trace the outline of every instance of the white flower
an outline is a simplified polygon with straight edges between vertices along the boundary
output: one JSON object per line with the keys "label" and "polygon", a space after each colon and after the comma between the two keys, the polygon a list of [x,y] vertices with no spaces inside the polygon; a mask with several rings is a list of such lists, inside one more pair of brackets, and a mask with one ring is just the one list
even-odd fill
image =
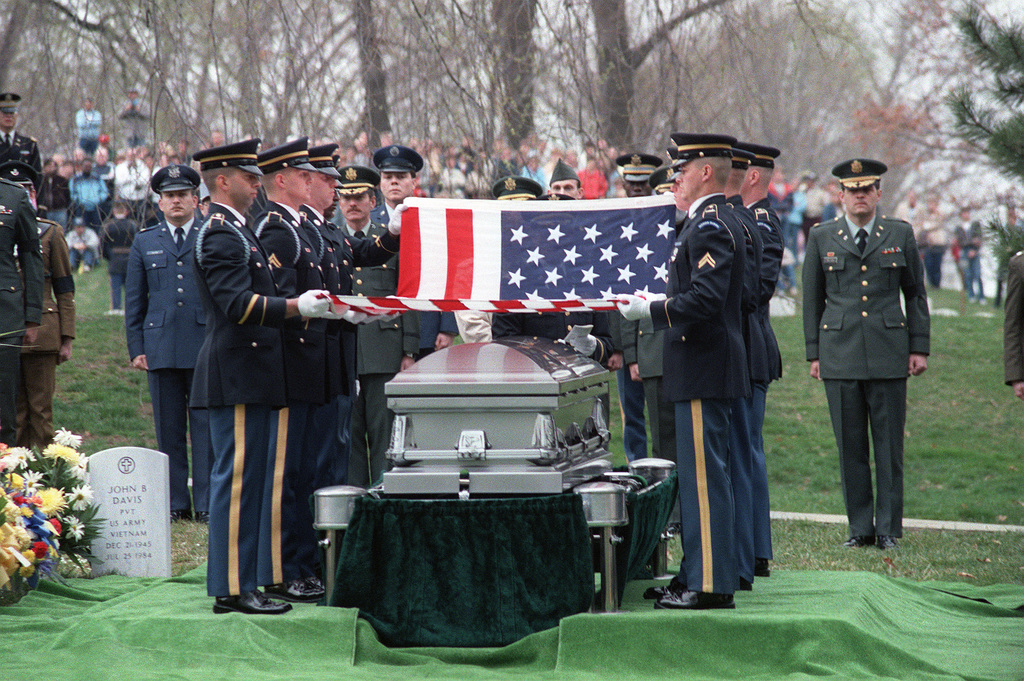
{"label": "white flower", "polygon": [[70,467],[70,473],[77,479],[84,482],[88,482],[88,472],[87,467],[88,459],[83,456],[78,463],[75,464]]}
{"label": "white flower", "polygon": [[41,472],[28,470],[23,475],[25,490],[30,495],[38,491],[38,485],[41,481],[43,476]]}
{"label": "white flower", "polygon": [[70,515],[64,516],[64,528],[66,533],[77,540],[81,540],[84,535],[85,526],[77,517]]}
{"label": "white flower", "polygon": [[17,470],[21,468],[25,468],[27,464],[35,460],[35,457],[29,449],[22,447],[14,447],[8,449],[2,460],[4,469],[9,470]]}
{"label": "white flower", "polygon": [[62,428],[56,431],[54,438],[54,442],[61,445],[73,448],[77,450],[81,445],[82,441],[82,437]]}
{"label": "white flower", "polygon": [[93,491],[87,483],[73,488],[71,494],[66,495],[66,500],[74,510],[84,510],[90,505],[93,500]]}

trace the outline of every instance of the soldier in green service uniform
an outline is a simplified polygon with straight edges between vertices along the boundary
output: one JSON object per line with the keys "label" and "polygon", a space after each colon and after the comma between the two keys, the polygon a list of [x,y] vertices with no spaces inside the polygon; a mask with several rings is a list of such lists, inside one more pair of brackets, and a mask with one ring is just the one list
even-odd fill
{"label": "soldier in green service uniform", "polygon": [[[921,263],[912,228],[908,223],[878,215],[877,208],[881,195],[880,180],[887,165],[870,159],[852,159],[836,165],[832,172],[842,184],[841,199],[847,216],[814,226],[809,233],[803,271],[803,317],[807,359],[812,377],[823,380],[839,453],[841,481],[851,532],[844,546],[859,547],[876,544],[881,549],[895,548],[902,533],[903,491],[903,445],[908,375],[916,376],[926,371],[930,334],[930,321]],[[873,495],[869,451],[869,427],[874,450],[877,489]],[[900,293],[904,296],[906,314],[901,310]]]}

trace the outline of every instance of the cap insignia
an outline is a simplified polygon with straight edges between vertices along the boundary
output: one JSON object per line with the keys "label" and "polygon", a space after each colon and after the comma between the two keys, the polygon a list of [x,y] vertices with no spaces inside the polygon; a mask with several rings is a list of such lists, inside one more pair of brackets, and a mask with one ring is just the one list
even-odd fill
{"label": "cap insignia", "polygon": [[863,170],[863,166],[859,160],[854,160],[851,165],[851,172],[860,174]]}
{"label": "cap insignia", "polygon": [[170,178],[180,178],[180,171],[177,166],[173,166],[169,169],[168,174]]}
{"label": "cap insignia", "polygon": [[631,157],[631,161],[632,165],[639,166],[641,163],[641,159],[639,155],[635,154]]}
{"label": "cap insignia", "polygon": [[395,146],[391,146],[389,150],[389,154],[392,156],[398,156],[400,152],[399,153],[399,149]]}
{"label": "cap insignia", "polygon": [[355,169],[350,167],[346,171],[345,176],[347,181],[354,181],[357,177],[357,173]]}
{"label": "cap insignia", "polygon": [[506,190],[510,191],[514,190],[516,186],[516,181],[510,177],[505,179],[504,185]]}

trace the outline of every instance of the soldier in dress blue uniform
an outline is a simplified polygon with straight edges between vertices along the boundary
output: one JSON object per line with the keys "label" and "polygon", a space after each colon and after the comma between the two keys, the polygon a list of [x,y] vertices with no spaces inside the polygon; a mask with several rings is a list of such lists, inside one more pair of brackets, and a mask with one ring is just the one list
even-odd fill
{"label": "soldier in dress blue uniform", "polygon": [[[645,389],[639,370],[637,351],[637,341],[640,329],[638,323],[623,320],[620,315],[615,315],[610,319],[614,345],[622,351],[622,367],[609,367],[617,370],[617,384],[624,425],[623,441],[627,457],[630,461],[647,456],[646,422],[644,417]],[[661,163],[660,158],[651,154],[633,152],[619,156],[615,160],[623,181],[626,196],[632,198],[652,195],[652,188],[648,183],[649,176]],[[654,457],[664,456],[669,459],[674,459],[674,441],[670,452],[662,453],[658,440],[660,433],[657,421],[657,405],[647,405],[651,416],[652,446]]]}
{"label": "soldier in dress blue uniform", "polygon": [[0,163],[7,161],[19,161],[33,168],[37,174],[36,187],[39,188],[39,179],[42,174],[42,165],[37,143],[34,138],[18,134],[15,130],[18,120],[18,108],[22,98],[17,93],[0,93]]}
{"label": "soldier in dress blue uniform", "polygon": [[[839,453],[841,480],[851,533],[845,545],[854,548],[875,544],[881,549],[895,548],[902,533],[903,491],[903,453],[907,380],[926,371],[930,339],[930,320],[921,264],[911,224],[877,215],[881,178],[888,168],[880,161],[856,158],[836,165],[832,172],[840,181],[845,216],[813,227],[809,235],[803,270],[803,317],[806,352],[812,378],[823,380]],[[873,492],[868,428],[873,446],[877,497]]]}
{"label": "soldier in dress blue uniform", "polygon": [[[315,573],[316,543],[308,501],[317,465],[317,449],[328,434],[316,432],[314,414],[328,402],[327,341],[327,319],[290,320],[282,328],[288,406],[279,413],[278,444],[274,461],[274,475],[268,479],[264,510],[270,523],[281,528],[281,566],[276,565],[277,547],[269,546],[272,570],[260,578],[275,582],[264,590],[267,594],[294,602],[315,602],[324,596],[324,588]],[[325,254],[325,243],[318,230],[305,224],[299,211],[309,201],[313,167],[309,163],[307,137],[302,137],[261,152],[257,158],[267,199],[263,214],[257,218],[255,232],[265,251],[279,294],[289,297],[326,288],[321,262]]]}
{"label": "soldier in dress blue uniform", "polygon": [[751,385],[751,395],[733,399],[730,438],[730,469],[733,493],[734,520],[739,589],[751,590],[754,576],[755,553],[753,531],[753,499],[752,494],[756,440],[761,431],[756,417],[758,409],[755,399],[755,385],[768,383],[768,349],[758,314],[763,256],[762,237],[753,212],[744,205],[740,192],[749,165],[754,156],[751,152],[734,147],[732,151],[732,168],[725,188],[726,200],[743,229],[746,252],[746,266],[744,274],[743,317],[743,328]]}
{"label": "soldier in dress blue uniform", "polygon": [[261,172],[257,164],[258,139],[198,151],[194,156],[211,197],[210,214],[196,238],[194,263],[200,295],[206,314],[206,334],[197,360],[192,393],[193,405],[209,409],[213,460],[211,468],[208,594],[216,597],[214,612],[239,612],[251,614],[281,614],[291,609],[291,605],[269,599],[256,587],[282,581],[274,578],[265,581],[259,577],[280,569],[280,524],[268,520],[263,508],[267,478],[275,474],[273,466],[277,445],[278,409],[286,405],[288,394],[280,327],[289,319],[301,317],[331,317],[330,304],[323,291],[309,291],[298,297],[282,297],[269,267],[269,256],[242,216],[257,194]]}
{"label": "soldier in dress blue uniform", "polygon": [[667,299],[651,301],[635,296],[624,296],[619,309],[627,319],[652,318],[656,329],[666,329],[664,353],[664,397],[676,403],[677,454],[684,557],[681,572],[656,603],[656,608],[734,608],[733,594],[737,585],[734,524],[729,465],[730,410],[733,399],[749,395],[750,383],[743,334],[743,290],[746,253],[744,233],[725,200],[724,189],[731,166],[731,150],[736,139],[725,135],[673,133],[676,208],[688,212],[679,232],[671,262]]}
{"label": "soldier in dress blue uniform", "polygon": [[736,148],[752,153],[740,192],[743,204],[753,212],[755,221],[762,240],[762,256],[757,318],[762,330],[767,362],[767,382],[762,374],[752,382],[752,395],[753,405],[751,425],[754,458],[751,483],[754,554],[754,577],[770,577],[769,561],[773,558],[770,517],[770,504],[763,437],[763,428],[768,384],[782,376],[782,366],[778,343],[770,322],[770,301],[776,290],[784,249],[780,219],[770,206],[767,196],[775,160],[781,153],[777,148],[750,143],[737,142]]}
{"label": "soldier in dress blue uniform", "polygon": [[[387,408],[384,385],[400,371],[412,366],[420,349],[420,314],[414,313],[369,322],[358,327],[357,338],[356,367],[359,384],[352,415],[352,447],[349,465],[349,485],[368,487],[377,482],[384,471],[394,414]],[[380,176],[380,186],[385,203],[372,209],[366,220],[349,221],[346,213],[348,239],[354,245],[358,239],[379,239],[388,231],[398,233],[401,222],[402,201],[415,193],[416,175],[423,167],[423,160],[414,150],[398,145],[390,145],[375,151],[373,159]],[[397,254],[383,264],[371,267],[353,262],[352,294],[362,296],[393,296],[397,291],[399,260]]]}
{"label": "soldier in dress blue uniform", "polygon": [[[206,316],[200,298],[192,265],[194,247],[199,229],[196,192],[200,182],[200,174],[188,166],[174,164],[160,169],[152,177],[150,187],[160,196],[159,205],[164,217],[161,222],[138,233],[131,245],[126,269],[125,322],[128,351],[132,368],[147,372],[158,447],[169,459],[171,520],[193,518],[201,522],[209,519],[210,441],[208,410],[189,407],[196,360],[205,332]],[[191,495],[188,487],[189,469],[188,440],[191,444]]]}
{"label": "soldier in dress blue uniform", "polygon": [[9,446],[15,446],[17,433],[16,422],[22,343],[30,346],[35,344],[41,323],[44,282],[44,271],[35,209],[26,190],[21,185],[0,178],[0,289],[3,293],[0,297],[0,442]]}
{"label": "soldier in dress blue uniform", "polygon": [[[379,267],[387,263],[398,252],[398,237],[387,230],[375,238],[363,238],[362,234],[369,224],[369,216],[375,204],[375,190],[380,181],[380,175],[373,169],[358,165],[348,165],[339,169],[338,192],[340,208],[345,215],[347,229],[336,229],[327,220],[324,225],[331,229],[329,241],[337,244],[336,253],[339,275],[337,295],[352,295],[356,277],[356,267],[360,268],[360,281],[363,268]],[[343,392],[338,395],[338,432],[339,452],[336,471],[330,484],[348,484],[348,469],[352,444],[352,424],[353,406],[356,399],[357,353],[357,327],[349,320],[340,320],[340,325]],[[394,328],[394,320],[389,320],[376,328]],[[372,325],[381,320],[366,319],[360,321]]]}

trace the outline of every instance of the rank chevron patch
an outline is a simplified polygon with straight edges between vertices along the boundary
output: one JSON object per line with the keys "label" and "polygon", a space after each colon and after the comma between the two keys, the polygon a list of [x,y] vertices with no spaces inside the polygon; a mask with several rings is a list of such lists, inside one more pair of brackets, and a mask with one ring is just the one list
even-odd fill
{"label": "rank chevron patch", "polygon": [[708,265],[713,268],[716,266],[716,262],[710,254],[710,252],[706,252],[704,256],[699,260],[698,265],[698,269],[702,269],[704,266]]}

